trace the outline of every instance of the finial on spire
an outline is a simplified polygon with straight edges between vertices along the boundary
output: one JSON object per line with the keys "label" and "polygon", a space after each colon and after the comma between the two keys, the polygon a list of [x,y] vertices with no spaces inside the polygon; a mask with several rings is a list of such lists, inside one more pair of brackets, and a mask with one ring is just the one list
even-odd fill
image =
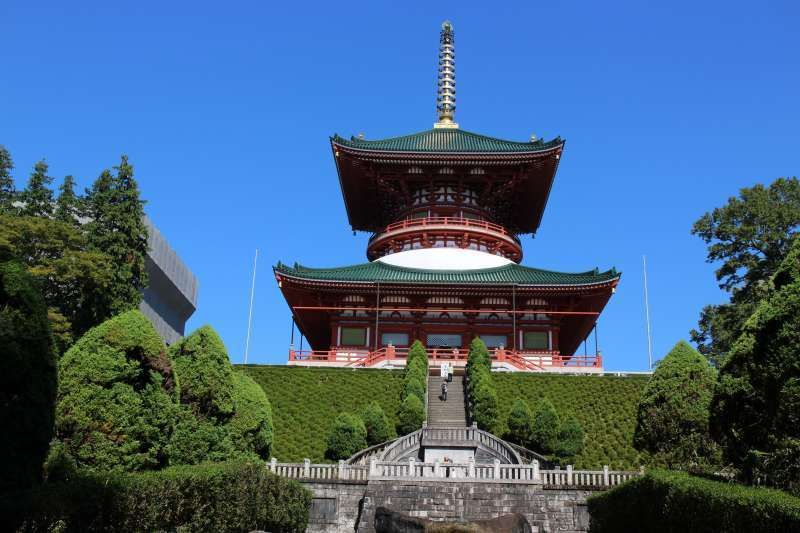
{"label": "finial on spire", "polygon": [[449,21],[445,21],[442,25],[440,36],[440,42],[438,76],[437,107],[438,119],[433,128],[458,128],[458,124],[454,122],[455,107],[455,68],[454,35],[453,26]]}

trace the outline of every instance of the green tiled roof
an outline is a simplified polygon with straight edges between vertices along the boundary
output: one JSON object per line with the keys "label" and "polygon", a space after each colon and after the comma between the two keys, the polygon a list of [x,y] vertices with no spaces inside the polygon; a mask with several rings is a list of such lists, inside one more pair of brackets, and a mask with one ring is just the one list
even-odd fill
{"label": "green tiled roof", "polygon": [[614,269],[602,272],[597,269],[580,273],[562,273],[523,266],[514,263],[498,267],[468,270],[431,270],[402,267],[387,264],[380,261],[334,268],[311,268],[296,264],[292,267],[280,263],[274,268],[277,273],[308,280],[351,282],[378,282],[452,284],[509,284],[555,286],[588,285],[602,283],[619,278],[620,274]]}
{"label": "green tiled roof", "polygon": [[338,135],[332,137],[333,142],[342,146],[363,150],[398,152],[433,153],[527,153],[545,151],[561,145],[565,142],[559,137],[547,142],[540,140],[533,142],[521,142],[509,141],[481,135],[458,129],[442,129],[429,130],[409,135],[378,140],[368,140],[352,137],[348,140]]}

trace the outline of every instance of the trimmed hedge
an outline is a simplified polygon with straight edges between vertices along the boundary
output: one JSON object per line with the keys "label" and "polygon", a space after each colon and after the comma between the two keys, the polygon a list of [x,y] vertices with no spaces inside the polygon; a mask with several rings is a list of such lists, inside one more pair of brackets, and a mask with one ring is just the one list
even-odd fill
{"label": "trimmed hedge", "polygon": [[[645,376],[620,377],[616,376],[581,376],[523,373],[509,373],[497,372],[492,375],[498,394],[498,403],[499,418],[504,426],[515,401],[520,398],[534,406],[542,397],[548,398],[554,405],[561,418],[576,417],[584,431],[586,444],[581,452],[569,461],[578,469],[599,470],[604,464],[616,470],[634,470],[643,463],[640,454],[633,446],[633,435],[636,422],[637,405],[648,380]],[[505,428],[501,428],[500,434],[505,434]]]}
{"label": "trimmed hedge", "polygon": [[427,394],[427,383],[429,364],[426,350],[420,340],[415,340],[410,347],[404,372],[404,380],[401,392],[402,401],[398,411],[397,433],[404,435],[420,429],[427,416],[425,409],[425,402]]}
{"label": "trimmed hedge", "polygon": [[783,492],[771,489],[747,486],[695,477],[683,472],[655,470],[606,492],[588,498],[588,509],[591,515],[590,532],[595,533],[630,531],[647,531],[651,533],[668,533],[689,531],[695,533],[744,532],[781,533],[800,530],[800,499]]}
{"label": "trimmed hedge", "polygon": [[326,452],[326,458],[333,460],[347,459],[359,451],[367,447],[367,430],[364,423],[359,416],[349,413],[342,413],[337,416],[328,438],[328,444]]}
{"label": "trimmed hedge", "polygon": [[370,446],[387,441],[396,437],[395,431],[385,413],[378,402],[373,401],[361,410],[360,415],[367,431],[367,444]]}
{"label": "trimmed hedge", "polygon": [[282,365],[270,366],[250,365],[239,369],[255,380],[268,394],[273,411],[274,437],[271,455],[283,462],[301,462],[305,457],[316,463],[325,462],[326,440],[337,414],[341,412],[358,412],[372,401],[378,401],[393,427],[396,423],[402,384],[402,372],[398,370],[323,368],[308,368]]}
{"label": "trimmed hedge", "polygon": [[234,371],[232,376],[233,388],[234,413],[226,425],[234,447],[238,451],[244,453],[254,453],[263,460],[270,459],[274,435],[271,405],[263,389],[249,376],[239,371]]}
{"label": "trimmed hedge", "polygon": [[421,428],[423,422],[426,418],[425,407],[421,400],[416,395],[408,395],[403,400],[398,411],[397,433],[401,435],[405,435],[413,432]]}
{"label": "trimmed hedge", "polygon": [[471,419],[478,424],[479,428],[495,434],[500,434],[501,425],[498,415],[498,396],[494,384],[491,371],[491,361],[486,344],[477,336],[471,343],[466,367],[467,383],[467,393],[471,407]]}
{"label": "trimmed hedge", "polygon": [[143,473],[82,475],[67,483],[48,483],[37,489],[0,497],[0,530],[39,532],[51,531],[72,532],[97,531],[241,531],[264,530],[276,532],[300,532],[306,529],[312,494],[298,483],[271,474],[263,463],[234,462],[174,467],[160,471]]}

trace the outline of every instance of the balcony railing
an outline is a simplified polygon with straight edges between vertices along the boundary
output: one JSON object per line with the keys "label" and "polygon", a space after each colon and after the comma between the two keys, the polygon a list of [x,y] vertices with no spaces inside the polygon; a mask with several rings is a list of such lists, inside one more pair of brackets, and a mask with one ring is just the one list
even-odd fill
{"label": "balcony railing", "polygon": [[393,232],[408,229],[424,228],[430,226],[458,226],[488,231],[503,235],[519,243],[518,238],[501,225],[482,220],[478,220],[459,217],[425,217],[427,218],[406,219],[389,224],[384,228],[382,232],[374,234],[370,239],[371,242],[380,236]]}
{"label": "balcony railing", "polygon": [[[507,363],[520,370],[529,371],[546,371],[552,368],[580,369],[593,368],[602,368],[602,354],[576,355],[568,356],[552,350],[524,350],[520,351],[497,348],[489,351],[492,360],[499,363]],[[323,351],[297,350],[289,349],[289,363],[296,362],[310,364],[327,364],[356,367],[371,367],[383,361],[404,360],[408,355],[409,348],[389,346],[372,351],[365,349],[335,348]],[[448,362],[458,367],[466,364],[469,350],[461,348],[428,348],[427,351],[429,362],[434,363]]]}

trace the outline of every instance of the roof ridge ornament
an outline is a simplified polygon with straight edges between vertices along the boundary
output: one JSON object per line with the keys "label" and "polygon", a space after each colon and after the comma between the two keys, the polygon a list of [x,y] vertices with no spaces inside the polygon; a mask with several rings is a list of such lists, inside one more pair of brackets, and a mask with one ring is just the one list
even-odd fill
{"label": "roof ridge ornament", "polygon": [[456,108],[455,85],[455,63],[454,40],[454,32],[452,23],[446,20],[442,25],[440,36],[437,100],[438,121],[434,124],[434,128],[459,128],[458,124],[454,122],[454,117]]}

